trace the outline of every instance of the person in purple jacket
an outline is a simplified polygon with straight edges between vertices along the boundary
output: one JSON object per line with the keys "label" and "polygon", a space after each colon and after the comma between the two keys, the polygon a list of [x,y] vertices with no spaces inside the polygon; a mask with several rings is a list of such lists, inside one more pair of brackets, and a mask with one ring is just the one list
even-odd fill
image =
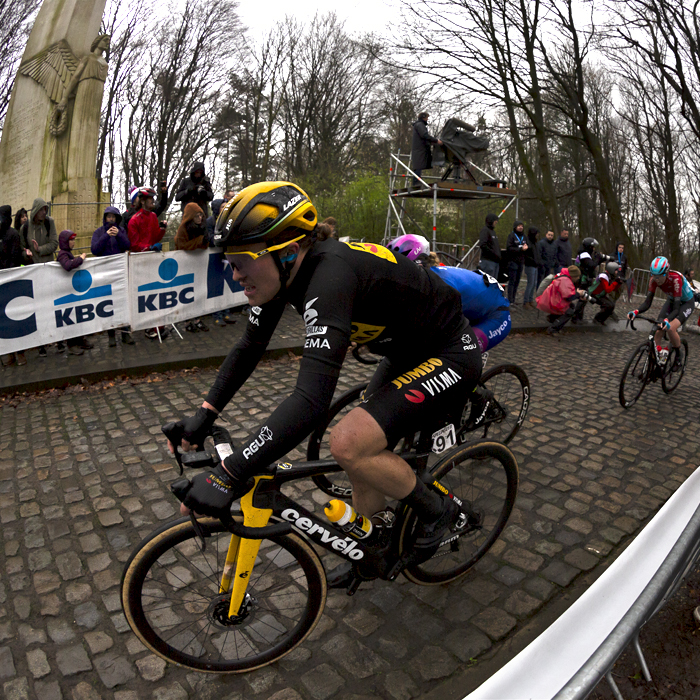
{"label": "person in purple jacket", "polygon": [[[71,271],[82,265],[88,253],[83,253],[78,256],[74,256],[72,250],[76,241],[77,234],[70,230],[63,230],[60,234],[58,239],[59,247],[59,251],[57,257],[58,261],[66,271]],[[68,339],[67,343],[68,347],[68,353],[74,355],[82,355],[85,349],[92,349],[93,345],[83,336]]]}
{"label": "person in purple jacket", "polygon": [[[121,254],[129,250],[131,244],[126,230],[122,225],[122,215],[116,207],[107,206],[103,216],[103,225],[94,231],[91,242],[91,252],[98,257]],[[122,344],[134,345],[134,341],[127,327],[123,327],[121,331]],[[116,347],[116,329],[108,329],[109,347]]]}
{"label": "person in purple jacket", "polygon": [[110,206],[105,209],[103,220],[103,226],[95,230],[92,237],[91,244],[91,252],[97,257],[119,254],[128,251],[131,246],[126,230],[121,227],[122,216],[117,208]]}

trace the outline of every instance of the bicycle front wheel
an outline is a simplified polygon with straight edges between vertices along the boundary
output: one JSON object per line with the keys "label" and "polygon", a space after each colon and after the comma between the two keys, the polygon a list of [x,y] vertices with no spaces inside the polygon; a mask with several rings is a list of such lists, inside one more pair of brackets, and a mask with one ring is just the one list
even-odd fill
{"label": "bicycle front wheel", "polygon": [[322,615],[326,597],[326,580],[322,564],[313,550],[304,540],[293,534],[263,540],[249,583],[241,612],[235,620],[228,617],[230,595],[219,590],[231,535],[217,519],[207,518],[198,520],[205,534],[206,548],[204,552],[188,517],[167,524],[147,537],[137,548],[125,566],[121,587],[121,599],[126,618],[134,632],[147,647],[167,661],[200,671],[220,673],[236,673],[253,670],[279,659],[301,643],[312,630]]}
{"label": "bicycle front wheel", "polygon": [[[688,344],[686,340],[682,339],[680,348],[672,348],[667,360],[662,377],[662,387],[664,392],[668,394],[672,393],[678,386],[684,373],[688,355]],[[679,364],[675,367],[677,359]]]}
{"label": "bicycle front wheel", "polygon": [[[307,448],[307,459],[312,462],[321,459],[332,459],[329,444],[330,431],[343,417],[360,404],[362,395],[367,387],[367,382],[351,388],[342,394],[331,405],[325,420],[310,436]],[[311,477],[317,487],[330,496],[337,498],[350,498],[352,494],[352,486],[344,471],[325,475]]]}
{"label": "bicycle front wheel", "polygon": [[628,360],[622,374],[619,389],[619,401],[623,408],[629,408],[639,399],[647,383],[652,362],[648,342],[644,342],[638,346]]}
{"label": "bicycle front wheel", "polygon": [[[478,525],[467,530],[447,544],[443,544],[432,558],[420,565],[408,568],[402,573],[414,583],[426,585],[438,584],[450,581],[464,574],[481,559],[496,541],[505,527],[516,500],[518,481],[518,466],[513,453],[502,444],[493,442],[481,442],[455,448],[432,467],[431,475],[460,500],[479,517]],[[403,523],[401,535],[401,552],[412,547],[417,519],[410,513]]]}
{"label": "bicycle front wheel", "polygon": [[494,367],[483,374],[480,383],[493,393],[496,404],[490,408],[486,418],[487,422],[483,430],[483,438],[507,444],[516,435],[523,423],[528,411],[530,400],[530,387],[527,375],[523,369],[513,364],[505,364]]}

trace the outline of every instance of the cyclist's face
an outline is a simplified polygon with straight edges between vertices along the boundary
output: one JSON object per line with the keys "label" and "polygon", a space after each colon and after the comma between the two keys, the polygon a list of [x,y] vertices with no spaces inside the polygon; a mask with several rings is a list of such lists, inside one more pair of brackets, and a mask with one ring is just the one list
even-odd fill
{"label": "cyclist's face", "polygon": [[271,255],[268,254],[256,259],[246,255],[236,255],[236,250],[256,252],[260,252],[267,247],[265,243],[257,243],[234,248],[227,254],[227,258],[232,266],[234,280],[240,283],[244,288],[244,293],[250,305],[259,306],[273,299],[280,289],[279,272]]}
{"label": "cyclist's face", "polygon": [[652,279],[659,285],[663,284],[666,280],[667,278],[667,274],[662,274],[664,275],[652,275]]}

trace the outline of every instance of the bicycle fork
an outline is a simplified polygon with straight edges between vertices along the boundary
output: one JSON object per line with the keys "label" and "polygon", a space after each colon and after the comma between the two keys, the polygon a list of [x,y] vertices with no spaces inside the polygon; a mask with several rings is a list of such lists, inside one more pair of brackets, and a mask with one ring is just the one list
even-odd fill
{"label": "bicycle fork", "polygon": [[[230,590],[231,594],[228,615],[229,619],[239,617],[245,600],[249,581],[261,543],[261,539],[246,539],[232,533],[229,544],[219,590],[219,594],[225,594]],[[265,476],[256,476],[255,485],[240,501],[245,526],[260,528],[266,526],[272,514],[272,509],[260,509],[253,506],[253,495],[260,480],[272,478]]]}

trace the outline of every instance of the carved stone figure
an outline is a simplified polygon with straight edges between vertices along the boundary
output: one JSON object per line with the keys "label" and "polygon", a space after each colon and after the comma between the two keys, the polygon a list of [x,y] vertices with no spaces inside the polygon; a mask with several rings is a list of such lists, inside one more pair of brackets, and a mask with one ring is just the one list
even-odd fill
{"label": "carved stone figure", "polygon": [[[110,44],[110,35],[100,35],[92,42],[90,53],[78,60],[72,51],[66,40],[61,40],[20,65],[19,72],[33,79],[44,87],[51,101],[57,103],[51,115],[50,132],[55,137],[61,136],[66,130],[68,123],[68,102],[77,92],[88,93],[81,96],[85,107],[97,110],[97,121],[98,127],[103,88],[108,72],[108,64],[102,53],[108,51]],[[80,115],[80,123],[86,118],[94,124],[94,120],[82,108]],[[94,85],[90,83],[83,89],[78,90],[82,81],[95,81]]]}
{"label": "carved stone figure", "polygon": [[87,235],[101,222],[103,205],[97,205],[109,196],[102,192],[101,181],[96,173],[96,158],[100,129],[101,104],[108,67],[104,53],[108,51],[110,38],[99,31],[106,0],[44,0],[29,37],[20,68],[17,74],[0,141],[0,198],[15,209],[26,207],[38,196],[53,204],[51,213],[57,225]]}

